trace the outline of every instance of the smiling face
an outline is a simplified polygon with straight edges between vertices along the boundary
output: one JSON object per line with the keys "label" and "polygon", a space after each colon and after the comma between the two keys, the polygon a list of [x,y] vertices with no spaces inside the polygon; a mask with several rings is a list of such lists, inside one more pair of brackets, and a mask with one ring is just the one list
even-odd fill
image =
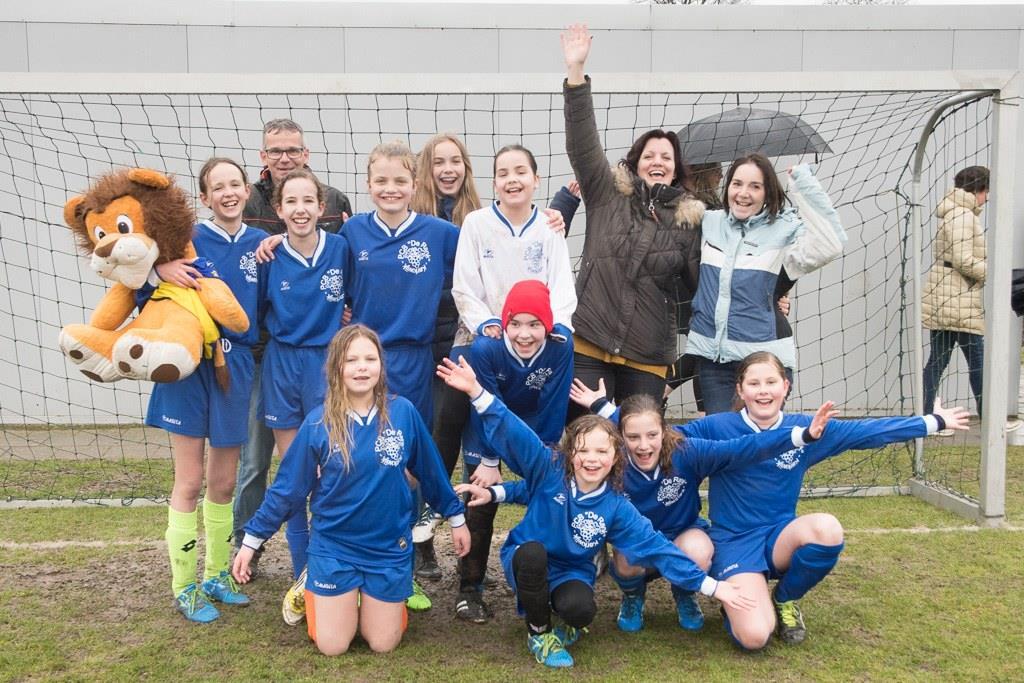
{"label": "smiling face", "polygon": [[520,358],[527,359],[532,358],[538,351],[546,335],[546,331],[542,322],[535,316],[528,313],[520,313],[513,316],[506,325],[505,332],[509,339],[514,350]]}
{"label": "smiling face", "polygon": [[759,427],[768,427],[776,423],[789,388],[789,382],[773,363],[752,363],[745,371],[737,387],[737,394],[745,406],[749,416]]}
{"label": "smiling face", "polygon": [[644,412],[631,415],[621,421],[621,430],[627,452],[633,464],[645,472],[653,471],[658,464],[663,442],[662,422],[659,415],[649,412]]}
{"label": "smiling face", "polygon": [[494,168],[495,174],[494,183],[495,195],[504,209],[526,208],[532,205],[533,195],[539,186],[540,178],[533,169],[527,154],[520,150],[511,150],[500,154],[495,160]]}
{"label": "smiling face", "polygon": [[309,160],[309,152],[305,147],[302,134],[296,131],[279,130],[275,132],[269,132],[264,135],[263,148],[260,152],[260,160],[269,170],[273,184],[279,184],[289,172],[297,168],[301,168],[307,165]]}
{"label": "smiling face", "polygon": [[652,137],[646,143],[637,163],[637,174],[649,187],[659,183],[670,186],[675,176],[675,154],[673,146],[669,139]]}
{"label": "smiling face", "polygon": [[609,434],[601,428],[594,428],[577,438],[572,458],[573,472],[578,489],[584,493],[592,491],[600,486],[609,475],[615,462],[616,453],[614,443]]}
{"label": "smiling face", "polygon": [[246,183],[240,170],[231,163],[221,163],[214,166],[206,175],[206,192],[199,193],[202,203],[212,211],[217,222],[223,227],[231,226],[241,221],[243,211],[250,194],[250,188]]}
{"label": "smiling face", "polygon": [[734,218],[743,221],[759,213],[764,206],[766,194],[765,189],[765,178],[760,168],[752,163],[745,163],[736,168],[727,190],[729,208]]}
{"label": "smiling face", "polygon": [[277,214],[285,224],[289,240],[300,240],[314,235],[317,228],[317,222],[324,210],[324,204],[319,201],[316,184],[307,178],[298,177],[288,180],[281,189],[281,198],[280,205],[276,207]]}
{"label": "smiling face", "polygon": [[356,337],[350,343],[345,353],[341,369],[344,387],[348,396],[353,402],[362,403],[368,399],[372,400],[373,391],[380,379],[381,369],[381,359],[376,346],[371,340],[365,337]]}
{"label": "smiling face", "polygon": [[403,217],[408,214],[415,187],[415,183],[412,172],[401,158],[384,156],[373,160],[369,167],[368,187],[371,198],[376,207],[381,218],[394,217]]}
{"label": "smiling face", "polygon": [[432,175],[436,187],[439,194],[453,198],[457,196],[463,185],[466,175],[466,166],[461,152],[456,144],[449,140],[444,140],[434,147],[432,161]]}

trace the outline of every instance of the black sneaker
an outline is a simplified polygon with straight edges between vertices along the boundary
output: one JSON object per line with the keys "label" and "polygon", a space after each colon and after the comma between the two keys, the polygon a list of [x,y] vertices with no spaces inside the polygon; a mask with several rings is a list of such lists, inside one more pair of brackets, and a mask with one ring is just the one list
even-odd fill
{"label": "black sneaker", "polygon": [[431,580],[432,581],[442,578],[442,573],[437,561],[433,543],[433,539],[419,543],[414,543],[415,555],[415,563],[414,572],[417,579]]}
{"label": "black sneaker", "polygon": [[489,609],[482,599],[482,594],[478,591],[470,589],[461,591],[458,595],[456,606],[456,616],[461,619],[474,623],[481,624],[486,623],[491,618],[491,613]]}
{"label": "black sneaker", "polygon": [[773,590],[772,598],[776,613],[777,619],[776,633],[783,642],[789,644],[798,644],[804,642],[806,635],[806,630],[802,615],[796,600],[779,602],[776,598]]}

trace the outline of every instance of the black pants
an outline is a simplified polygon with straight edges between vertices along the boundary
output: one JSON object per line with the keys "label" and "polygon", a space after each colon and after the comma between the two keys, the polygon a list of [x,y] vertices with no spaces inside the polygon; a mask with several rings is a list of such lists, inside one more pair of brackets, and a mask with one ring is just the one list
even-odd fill
{"label": "black pants", "polygon": [[513,557],[513,572],[517,589],[517,597],[525,613],[528,633],[541,633],[551,629],[551,609],[568,625],[579,629],[587,626],[593,621],[596,611],[593,588],[583,581],[570,580],[549,591],[548,578],[547,553],[543,545],[537,542],[529,542],[517,547]]}
{"label": "black pants", "polygon": [[[604,380],[607,396],[619,404],[627,397],[636,394],[649,394],[660,404],[664,395],[666,380],[652,373],[616,364],[606,363],[577,352],[574,356],[574,375],[592,389],[597,389],[599,378]],[[567,419],[567,424],[589,411],[585,408],[570,402]]]}
{"label": "black pants", "polygon": [[451,388],[438,377],[433,377],[434,417],[433,437],[449,476],[453,473],[461,447],[462,434],[469,418],[469,398],[465,393]]}
{"label": "black pants", "polygon": [[[493,533],[494,519],[499,503],[491,503],[477,507],[466,507],[466,524],[471,536],[470,553],[458,560],[458,568],[460,579],[460,591],[472,589],[481,591],[487,567]],[[468,476],[472,477],[477,465],[468,466]]]}

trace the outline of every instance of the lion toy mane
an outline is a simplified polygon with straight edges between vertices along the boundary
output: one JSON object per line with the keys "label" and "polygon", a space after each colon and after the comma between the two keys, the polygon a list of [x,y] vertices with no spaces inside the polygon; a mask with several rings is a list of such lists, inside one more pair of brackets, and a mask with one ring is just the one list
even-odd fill
{"label": "lion toy mane", "polygon": [[72,230],[83,253],[91,258],[90,266],[98,275],[115,283],[102,297],[88,324],[71,324],[61,330],[59,344],[62,351],[86,376],[95,381],[110,382],[125,378],[171,383],[191,375],[203,357],[213,358],[218,382],[226,391],[228,378],[217,325],[240,334],[249,328],[248,317],[225,283],[215,277],[200,278],[198,291],[162,282],[140,306],[140,312],[129,324],[124,324],[137,305],[137,290],[148,291],[150,274],[155,265],[197,256],[190,240],[196,216],[187,194],[163,173],[149,169],[135,168],[115,171],[98,178],[85,194],[71,198],[64,207],[64,220]]}

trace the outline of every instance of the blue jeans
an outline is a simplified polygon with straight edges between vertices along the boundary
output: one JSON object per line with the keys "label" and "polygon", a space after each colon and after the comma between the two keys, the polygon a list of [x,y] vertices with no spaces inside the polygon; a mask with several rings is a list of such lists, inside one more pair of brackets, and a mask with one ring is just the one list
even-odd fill
{"label": "blue jeans", "polygon": [[968,365],[970,386],[975,399],[979,416],[982,411],[982,395],[984,344],[983,336],[965,332],[946,330],[930,330],[930,355],[924,370],[924,411],[929,414],[932,410],[941,378],[950,360],[955,345],[959,345]]}
{"label": "blue jeans", "polygon": [[261,383],[261,363],[256,365],[249,410],[248,423],[248,441],[241,448],[234,504],[234,539],[236,546],[240,545],[244,534],[244,527],[261,505],[264,499],[272,455],[275,445],[272,431],[264,423],[263,416],[259,414]]}
{"label": "blue jeans", "polygon": [[[737,376],[741,361],[718,363],[702,357],[698,357],[696,367],[698,376],[700,380],[703,397],[704,410],[708,415],[736,410],[738,399],[736,395]],[[792,369],[786,367],[786,376],[792,388],[792,382],[793,378]]]}

